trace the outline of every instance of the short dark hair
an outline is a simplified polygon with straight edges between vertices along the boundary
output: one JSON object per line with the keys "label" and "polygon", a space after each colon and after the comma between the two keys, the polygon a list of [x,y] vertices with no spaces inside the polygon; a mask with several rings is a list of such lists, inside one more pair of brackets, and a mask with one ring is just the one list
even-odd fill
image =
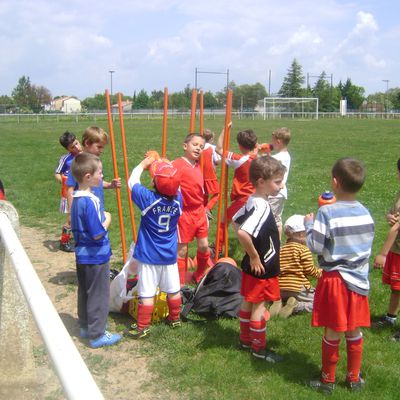
{"label": "short dark hair", "polygon": [[68,146],[72,144],[76,139],[76,135],[74,133],[67,131],[66,131],[60,136],[59,140],[60,144],[65,148],[68,149]]}
{"label": "short dark hair", "polygon": [[258,140],[256,135],[252,129],[245,129],[247,130],[240,131],[237,135],[237,143],[244,148],[248,150],[252,150],[256,147],[257,143],[257,139]]}
{"label": "short dark hair", "polygon": [[358,160],[349,157],[345,157],[338,160],[334,165],[332,169],[332,177],[336,179],[344,191],[350,193],[355,193],[359,191],[363,185],[366,177],[365,168],[362,162]]}
{"label": "short dark hair", "polygon": [[279,161],[272,157],[267,155],[262,155],[264,156],[257,157],[251,162],[249,170],[249,178],[254,187],[256,184],[257,180],[261,178],[265,180],[271,179],[272,177],[279,176],[283,176],[286,171],[286,167]]}
{"label": "short dark hair", "polygon": [[184,142],[185,143],[187,143],[191,141],[194,137],[198,137],[203,139],[205,142],[205,140],[204,136],[199,133],[190,133],[185,137]]}
{"label": "short dark hair", "polygon": [[397,164],[397,168],[400,173],[400,159],[398,159]]}
{"label": "short dark hair", "polygon": [[87,173],[91,174],[95,173],[101,161],[99,157],[93,154],[86,152],[82,152],[75,156],[71,166],[71,172],[73,176],[78,183],[82,183],[84,177]]}

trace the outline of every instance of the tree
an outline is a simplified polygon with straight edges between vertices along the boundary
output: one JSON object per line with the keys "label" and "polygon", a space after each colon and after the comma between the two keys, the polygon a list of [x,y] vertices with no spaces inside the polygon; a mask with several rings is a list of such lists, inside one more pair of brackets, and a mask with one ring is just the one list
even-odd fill
{"label": "tree", "polygon": [[149,98],[149,102],[148,104],[150,108],[155,109],[159,109],[163,108],[164,94],[164,92],[160,90],[153,90]]}
{"label": "tree", "polygon": [[364,88],[359,86],[353,85],[350,78],[348,78],[343,86],[342,82],[339,82],[338,87],[342,98],[347,99],[347,105],[348,109],[358,110],[362,104],[364,100],[364,92],[365,92]]}
{"label": "tree", "polygon": [[83,107],[88,111],[105,110],[107,109],[106,101],[106,97],[105,94],[95,94],[95,96],[86,98],[81,102]]}
{"label": "tree", "polygon": [[267,94],[265,87],[261,83],[257,83],[252,85],[246,84],[233,87],[233,108],[240,109],[249,109],[253,110],[257,105],[258,101],[263,99]]}
{"label": "tree", "polygon": [[312,90],[312,94],[314,97],[318,97],[319,101],[319,111],[324,112],[329,112],[337,110],[339,106],[340,94],[337,88],[332,87],[327,80],[325,71],[323,71],[320,76],[313,89]]}
{"label": "tree", "polygon": [[149,108],[149,97],[147,93],[143,88],[136,96],[136,99],[133,105],[133,108],[136,109],[144,109]]}
{"label": "tree", "polygon": [[302,70],[302,66],[298,63],[296,59],[294,59],[291,65],[279,91],[279,95],[283,97],[303,97],[304,88],[302,88],[302,84],[304,84],[305,80]]}
{"label": "tree", "polygon": [[15,107],[15,103],[13,98],[6,95],[0,95],[0,113],[6,113],[11,112],[13,111]]}

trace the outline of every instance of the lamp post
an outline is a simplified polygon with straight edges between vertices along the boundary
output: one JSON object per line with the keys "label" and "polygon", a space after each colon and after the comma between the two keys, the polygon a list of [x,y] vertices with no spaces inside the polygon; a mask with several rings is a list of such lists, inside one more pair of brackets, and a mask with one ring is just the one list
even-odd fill
{"label": "lamp post", "polygon": [[385,112],[387,112],[387,97],[389,85],[389,81],[388,79],[385,79],[381,81],[386,83],[385,101],[384,104],[385,108]]}
{"label": "lamp post", "polygon": [[115,73],[115,71],[113,70],[109,70],[110,76],[110,96],[114,95],[113,94],[113,73]]}

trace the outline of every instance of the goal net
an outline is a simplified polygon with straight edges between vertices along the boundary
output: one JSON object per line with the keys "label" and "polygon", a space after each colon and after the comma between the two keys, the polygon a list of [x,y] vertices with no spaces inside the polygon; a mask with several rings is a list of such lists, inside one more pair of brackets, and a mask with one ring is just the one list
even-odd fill
{"label": "goal net", "polygon": [[318,98],[295,98],[273,97],[265,97],[263,100],[263,107],[262,105],[264,119],[279,119],[283,118],[300,119],[318,119]]}

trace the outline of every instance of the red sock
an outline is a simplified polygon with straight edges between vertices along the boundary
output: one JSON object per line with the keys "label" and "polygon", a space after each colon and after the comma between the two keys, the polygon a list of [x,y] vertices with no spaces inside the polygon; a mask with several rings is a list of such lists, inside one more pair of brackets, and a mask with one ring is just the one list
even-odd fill
{"label": "red sock", "polygon": [[187,262],[186,258],[179,258],[178,256],[177,261],[179,274],[180,282],[181,286],[185,284],[186,273],[187,269]]}
{"label": "red sock", "polygon": [[363,339],[361,334],[359,336],[351,338],[346,338],[347,356],[347,381],[359,381],[359,377],[360,373],[362,357],[363,345]]}
{"label": "red sock", "polygon": [[264,319],[263,319],[259,321],[250,320],[250,328],[251,346],[252,350],[257,351],[261,350],[266,348],[266,323]]}
{"label": "red sock", "polygon": [[196,255],[197,261],[197,268],[193,275],[193,278],[197,281],[195,282],[199,282],[204,275],[206,271],[208,268],[208,261],[210,256],[210,252],[208,251],[204,253],[199,251],[198,250]]}
{"label": "red sock", "polygon": [[152,314],[153,314],[154,305],[146,305],[139,303],[138,307],[137,324],[137,325],[139,329],[143,329],[149,327],[151,323]]}
{"label": "red sock", "polygon": [[239,312],[240,330],[240,334],[239,338],[242,343],[246,344],[251,345],[250,328],[250,322],[251,312],[240,310]]}
{"label": "red sock", "polygon": [[180,318],[180,310],[182,302],[181,301],[181,297],[177,298],[171,299],[167,296],[167,301],[169,313],[168,320],[173,321],[179,320]]}
{"label": "red sock", "polygon": [[218,193],[213,195],[212,196],[206,205],[207,207],[210,211],[214,208],[217,203],[219,198],[219,194]]}
{"label": "red sock", "polygon": [[322,345],[322,364],[321,381],[325,383],[335,383],[335,375],[337,363],[339,359],[339,346],[340,340],[328,340],[323,336]]}

